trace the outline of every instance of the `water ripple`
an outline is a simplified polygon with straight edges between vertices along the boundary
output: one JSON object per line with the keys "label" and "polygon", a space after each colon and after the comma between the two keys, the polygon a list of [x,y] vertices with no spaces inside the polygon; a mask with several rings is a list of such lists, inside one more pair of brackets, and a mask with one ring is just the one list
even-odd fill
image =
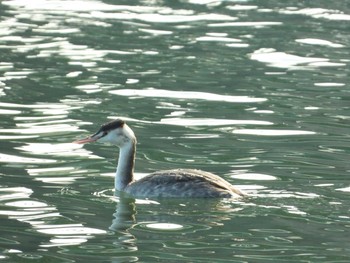
{"label": "water ripple", "polygon": [[267,121],[249,120],[240,120],[218,119],[214,119],[202,118],[198,119],[194,118],[165,118],[160,120],[160,123],[162,123],[170,125],[191,126],[213,126],[234,125],[272,125],[273,123]]}
{"label": "water ripple", "polygon": [[343,67],[347,65],[344,63],[335,62],[329,61],[331,60],[327,58],[309,57],[305,57],[294,55],[289,54],[284,52],[277,52],[276,50],[263,48],[255,51],[251,54],[250,53],[250,58],[253,60],[259,61],[267,64],[268,66],[280,68],[295,69],[301,70],[302,69],[313,69],[321,67]]}
{"label": "water ripple", "polygon": [[238,130],[233,130],[232,133],[239,134],[253,135],[264,136],[288,136],[307,135],[313,135],[317,133],[312,131],[298,130],[289,130],[275,129],[277,130],[269,129],[236,129]]}
{"label": "water ripple", "polygon": [[[149,262],[160,261],[217,262],[238,261],[341,261],[348,262],[349,189],[348,140],[349,121],[347,49],[349,45],[347,24],[349,13],[345,2],[305,1],[286,4],[282,1],[217,1],[213,0],[143,1],[118,3],[94,0],[7,0],[1,1],[0,46],[3,55],[0,64],[1,167],[0,212],[2,221],[0,258],[10,262],[35,260],[50,261],[136,261]],[[114,165],[98,156],[110,156],[114,150],[107,146],[95,145],[80,146],[70,143],[78,132],[88,132],[79,128],[117,115],[127,116],[139,137],[138,169],[145,172],[136,174],[137,178],[150,170],[186,166],[212,171],[236,182],[251,195],[241,202],[201,200],[160,201],[136,200],[126,221],[117,221],[118,210],[122,205],[111,187]],[[112,228],[121,222],[124,228]]]}
{"label": "water ripple", "polygon": [[327,40],[312,38],[305,38],[303,39],[296,39],[295,41],[299,43],[314,45],[326,46],[327,47],[340,48],[345,47],[344,45],[332,42]]}
{"label": "water ripple", "polygon": [[109,91],[109,93],[122,96],[139,97],[151,97],[156,98],[158,97],[162,98],[189,99],[195,100],[218,101],[239,103],[250,103],[263,102],[268,99],[262,98],[257,98],[245,96],[241,96],[221,95],[213,93],[200,92],[188,91],[175,91],[159,89],[149,88],[147,89],[138,90],[134,89],[122,89]]}
{"label": "water ripple", "polygon": [[284,24],[281,22],[265,21],[261,21],[263,22],[232,22],[218,23],[214,23],[207,25],[210,27],[247,27],[258,28],[262,28],[270,26],[276,26]]}
{"label": "water ripple", "polygon": [[[80,244],[86,242],[95,235],[104,234],[107,232],[96,228],[87,227],[79,223],[74,224],[70,223],[62,223],[66,219],[57,210],[57,208],[46,203],[35,199],[31,197],[33,190],[23,187],[17,187],[13,188],[0,188],[0,201],[3,208],[0,212],[0,214],[8,216],[8,218],[17,220],[31,225],[33,229],[40,233],[47,235],[50,239],[49,242],[45,241],[39,247],[44,247],[63,246]],[[53,223],[57,218],[61,218],[61,224]]]}
{"label": "water ripple", "polygon": [[14,163],[36,164],[41,163],[55,163],[58,161],[53,159],[37,158],[24,157],[17,154],[17,155],[4,154],[0,153],[0,162],[5,163],[13,164]]}
{"label": "water ripple", "polygon": [[28,152],[35,155],[46,155],[66,157],[73,157],[71,156],[80,157],[86,157],[94,159],[99,159],[101,158],[97,156],[86,150],[80,145],[75,144],[71,143],[55,143],[57,144],[49,143],[27,143],[26,145],[18,147],[15,148],[22,151]]}
{"label": "water ripple", "polygon": [[44,134],[55,133],[55,134],[59,133],[74,132],[79,131],[79,128],[75,126],[64,123],[60,124],[40,125],[28,125],[25,127],[21,127],[14,129],[0,129],[0,133],[4,133],[25,134],[30,134],[35,135]]}
{"label": "water ripple", "polygon": [[299,9],[295,7],[291,7],[287,8],[279,9],[279,13],[283,14],[294,15],[298,14],[299,15],[311,16],[311,17],[319,19],[319,18],[324,19],[340,21],[349,21],[350,19],[350,15],[343,12],[339,10],[326,9],[322,8],[305,8]]}
{"label": "water ripple", "polygon": [[[46,14],[50,12],[54,14],[65,15],[70,15],[74,14],[80,17],[90,18],[105,19],[130,20],[140,20],[145,22],[172,23],[178,23],[198,21],[212,21],[235,20],[236,18],[227,15],[215,14],[211,13],[207,14],[195,14],[192,10],[180,9],[174,9],[167,7],[162,7],[142,6],[138,5],[134,6],[122,5],[111,5],[99,2],[91,1],[88,2],[84,1],[55,1],[39,0],[34,2],[30,2],[23,0],[15,0],[11,1],[3,1],[3,4],[10,6],[14,8],[23,9],[34,12],[39,13],[46,10]],[[117,13],[111,13],[114,11],[122,11]]]}

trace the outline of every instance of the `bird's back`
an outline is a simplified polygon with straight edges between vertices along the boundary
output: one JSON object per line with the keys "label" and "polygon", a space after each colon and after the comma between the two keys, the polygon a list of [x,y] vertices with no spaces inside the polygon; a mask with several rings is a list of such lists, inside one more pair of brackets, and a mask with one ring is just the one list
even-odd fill
{"label": "bird's back", "polygon": [[189,169],[178,169],[176,170],[168,170],[155,172],[137,181],[130,183],[125,189],[126,192],[136,197],[196,197],[201,198],[205,197],[209,198],[218,197],[237,197],[245,195],[229,183],[220,177],[211,173],[199,170]]}

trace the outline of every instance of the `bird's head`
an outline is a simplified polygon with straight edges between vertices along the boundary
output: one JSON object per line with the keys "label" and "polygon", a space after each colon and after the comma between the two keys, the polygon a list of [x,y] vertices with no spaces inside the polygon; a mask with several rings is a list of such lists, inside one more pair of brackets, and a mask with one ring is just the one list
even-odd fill
{"label": "bird's head", "polygon": [[103,124],[98,131],[94,134],[86,138],[74,141],[74,143],[83,144],[93,142],[97,142],[108,143],[116,145],[121,148],[127,144],[136,143],[136,138],[133,132],[129,127],[122,119],[117,119],[104,124]]}

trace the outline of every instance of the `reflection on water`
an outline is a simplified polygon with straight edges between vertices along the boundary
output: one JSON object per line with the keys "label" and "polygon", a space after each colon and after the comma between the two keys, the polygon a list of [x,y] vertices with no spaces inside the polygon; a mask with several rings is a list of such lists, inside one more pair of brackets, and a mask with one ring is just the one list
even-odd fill
{"label": "reflection on water", "polygon": [[120,90],[110,91],[110,93],[118,95],[132,97],[136,96],[145,97],[150,97],[154,98],[155,97],[179,99],[188,99],[212,101],[230,102],[243,103],[247,103],[262,102],[267,100],[264,98],[250,98],[246,96],[237,96],[221,95],[210,93],[201,92],[181,91],[173,91],[154,89],[136,90],[132,90],[118,89]]}
{"label": "reflection on water", "polygon": [[32,163],[36,164],[37,163],[55,163],[56,161],[52,159],[51,160],[49,159],[39,158],[41,159],[35,158],[29,158],[16,155],[0,154],[0,162],[7,163],[24,163],[28,164]]}
{"label": "reflection on water", "polygon": [[[7,0],[0,3],[0,215],[2,222],[0,229],[0,258],[10,262],[36,261],[59,262],[153,262],[157,261],[216,262],[257,261],[320,262],[348,262],[350,257],[348,246],[349,214],[349,157],[348,48],[350,44],[348,28],[350,13],[346,1],[328,2],[273,1],[232,1],[188,0],[174,3],[154,1],[119,2],[67,0]],[[177,168],[197,168],[216,173],[249,193],[251,197],[243,201],[222,200],[134,200],[112,195],[115,147],[100,145],[80,146],[69,142],[94,131],[101,123],[122,115],[135,130],[139,142],[136,168],[138,177],[155,170]]]}
{"label": "reflection on water", "polygon": [[321,8],[303,8],[299,9],[295,7],[289,7],[279,10],[280,13],[285,14],[296,14],[310,16],[314,18],[318,18],[325,19],[341,21],[343,20],[346,21],[350,20],[350,16],[349,14],[345,14],[340,10],[329,9]]}
{"label": "reflection on water", "polygon": [[277,52],[273,49],[260,49],[251,54],[251,59],[266,63],[270,66],[279,68],[296,69],[300,70],[303,69],[311,69],[319,67],[331,67],[346,66],[346,63],[340,63],[330,62],[328,58],[307,57],[303,57],[289,54],[282,52]]}
{"label": "reflection on water", "polygon": [[77,224],[63,223],[59,224],[55,223],[50,225],[50,221],[56,221],[58,218],[63,217],[54,206],[48,205],[47,203],[35,200],[30,197],[33,193],[33,191],[24,187],[18,187],[14,188],[0,188],[1,196],[1,203],[4,208],[0,211],[0,215],[5,215],[10,219],[18,220],[20,222],[30,224],[34,230],[40,233],[48,235],[50,238],[48,242],[40,242],[36,245],[40,247],[45,247],[60,246],[81,244],[85,242],[94,235],[107,233],[103,230],[86,227],[82,224]]}
{"label": "reflection on water", "polygon": [[340,48],[344,47],[344,45],[321,39],[307,38],[305,39],[296,39],[295,41],[300,43],[314,45],[318,45],[325,46],[329,47]]}
{"label": "reflection on water", "polygon": [[279,130],[259,129],[240,129],[238,130],[234,130],[233,133],[240,134],[258,135],[267,136],[282,136],[301,135],[311,135],[316,133],[311,131],[293,130]]}
{"label": "reflection on water", "polygon": [[[269,235],[260,235],[268,241],[269,245],[276,248],[283,239],[282,243],[293,244],[302,237],[300,236],[292,236],[293,232],[285,229],[287,222],[279,221],[274,221],[282,228],[274,228],[263,219],[264,228],[259,228],[253,227],[246,232],[242,231],[243,224],[235,226],[227,226],[230,219],[235,218],[235,221],[240,222],[243,214],[248,213],[252,216],[259,210],[268,210],[273,214],[279,210],[287,212],[291,217],[296,216],[306,216],[307,212],[301,210],[294,205],[289,204],[273,205],[262,204],[253,200],[248,200],[242,203],[236,201],[222,200],[161,200],[161,202],[145,202],[123,197],[117,198],[117,207],[110,228],[115,232],[118,239],[117,243],[128,251],[152,251],[152,245],[162,242],[163,252],[156,252],[156,254],[170,254],[174,257],[186,258],[196,251],[204,248],[209,249],[213,249],[218,246],[222,246],[221,253],[232,253],[231,247],[260,248],[259,235],[254,235],[255,232],[264,233],[269,233]],[[316,196],[299,193],[289,195],[285,194],[278,195],[274,193],[276,198],[318,198]],[[145,234],[150,238],[149,242],[138,243],[138,237]],[[204,245],[202,233],[206,235],[205,240],[210,240],[211,242],[209,246]],[[255,241],[249,244],[245,245],[246,241],[252,238],[252,236],[255,236]],[[192,235],[196,235],[199,239],[196,241],[187,239]],[[138,259],[147,258],[145,255],[139,255]],[[215,211],[215,215],[206,213],[209,211]],[[200,253],[196,257],[203,259]],[[109,195],[102,194],[105,198]],[[216,233],[220,229],[220,234]],[[145,214],[150,214],[146,217],[145,218]]]}

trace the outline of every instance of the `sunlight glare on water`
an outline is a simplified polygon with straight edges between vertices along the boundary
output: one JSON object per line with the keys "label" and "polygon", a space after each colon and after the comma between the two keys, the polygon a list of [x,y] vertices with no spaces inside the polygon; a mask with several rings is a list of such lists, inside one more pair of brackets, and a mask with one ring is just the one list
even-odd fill
{"label": "sunlight glare on water", "polygon": [[302,135],[311,135],[316,133],[311,131],[293,130],[280,130],[262,129],[238,129],[231,132],[238,134],[260,135],[263,136],[281,136]]}
{"label": "sunlight glare on water", "polygon": [[346,66],[346,63],[340,63],[330,62],[330,60],[325,58],[319,58],[315,57],[313,58],[307,57],[303,57],[289,54],[282,52],[277,52],[273,49],[260,49],[251,54],[251,59],[266,63],[270,66],[279,68],[298,69],[311,69],[317,67],[326,67],[335,66],[333,67],[342,66]]}
{"label": "sunlight glare on water", "polygon": [[151,229],[164,230],[178,230],[182,228],[183,228],[183,226],[178,224],[168,223],[150,223],[152,224],[147,224],[146,227]]}
{"label": "sunlight glare on water", "polygon": [[166,98],[187,99],[195,99],[211,101],[215,101],[234,102],[239,103],[258,102],[262,102],[267,100],[264,98],[251,98],[244,96],[237,96],[221,95],[209,93],[202,92],[182,91],[172,91],[149,88],[144,90],[133,90],[121,89],[113,91],[110,91],[110,93],[123,96],[130,96],[153,97],[162,97]]}

